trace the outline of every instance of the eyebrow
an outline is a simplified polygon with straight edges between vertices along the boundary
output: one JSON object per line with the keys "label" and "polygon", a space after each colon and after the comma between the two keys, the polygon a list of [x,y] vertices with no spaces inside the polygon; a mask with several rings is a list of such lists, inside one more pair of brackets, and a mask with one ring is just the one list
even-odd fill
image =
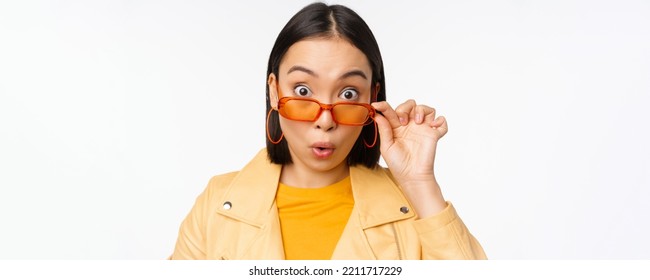
{"label": "eyebrow", "polygon": [[318,75],[313,71],[302,66],[296,65],[297,66],[293,66],[288,70],[287,74],[289,74],[295,71],[300,71],[315,77],[318,77]]}
{"label": "eyebrow", "polygon": [[340,77],[340,79],[343,79],[354,76],[358,76],[366,80],[368,80],[368,79],[364,72],[360,70],[354,70],[347,72]]}
{"label": "eyebrow", "polygon": [[[295,71],[300,71],[312,76],[317,77],[319,76],[313,71],[309,69],[302,66],[296,65],[290,68],[287,72],[287,74],[291,73]],[[366,80],[368,80],[367,76],[366,75],[363,71],[359,70],[353,70],[343,74],[339,79],[345,79],[354,76],[358,76]]]}

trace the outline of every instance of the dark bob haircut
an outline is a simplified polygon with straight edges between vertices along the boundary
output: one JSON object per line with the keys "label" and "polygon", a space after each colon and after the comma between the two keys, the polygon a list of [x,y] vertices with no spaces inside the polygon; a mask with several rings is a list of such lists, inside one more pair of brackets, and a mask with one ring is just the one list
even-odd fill
{"label": "dark bob haircut", "polygon": [[[326,38],[339,37],[348,41],[365,54],[372,70],[371,89],[379,83],[379,91],[375,93],[376,97],[371,102],[386,101],[383,63],[379,48],[375,38],[369,27],[359,15],[347,7],[339,5],[333,5],[329,6],[323,3],[314,3],[305,7],[292,17],[279,34],[272,49],[269,59],[266,79],[272,73],[279,77],[279,65],[287,50],[295,43],[301,40],[321,37]],[[364,139],[371,144],[376,134],[375,125],[371,124],[363,127],[362,131],[347,158],[347,163],[351,166],[361,164],[372,169],[377,166],[380,155],[380,142],[378,138],[375,147],[368,148],[363,144]],[[287,143],[284,137],[279,144],[273,144],[267,137],[266,144],[270,161],[279,164],[290,164],[292,161]],[[279,116],[276,112],[270,115],[267,126],[272,139],[279,139],[282,134],[279,121]],[[265,120],[271,109],[268,83],[266,89],[266,111]]]}

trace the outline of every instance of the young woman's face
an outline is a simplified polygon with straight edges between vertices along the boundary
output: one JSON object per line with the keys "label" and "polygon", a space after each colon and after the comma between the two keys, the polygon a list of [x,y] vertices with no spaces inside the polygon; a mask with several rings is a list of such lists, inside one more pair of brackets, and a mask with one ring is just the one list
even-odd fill
{"label": "young woman's face", "polygon": [[[371,99],[371,84],[372,72],[368,61],[364,53],[346,40],[338,38],[314,38],[297,42],[288,49],[279,66],[279,77],[269,76],[269,86],[271,97],[271,106],[277,108],[278,100],[283,97],[305,97],[314,99],[324,104],[332,104],[343,101],[348,102],[369,103]],[[346,165],[346,159],[363,127],[337,124],[333,119],[330,110],[323,110],[318,118],[314,122],[290,120],[280,116],[280,124],[289,148],[294,164],[303,166],[315,171],[326,171]]]}

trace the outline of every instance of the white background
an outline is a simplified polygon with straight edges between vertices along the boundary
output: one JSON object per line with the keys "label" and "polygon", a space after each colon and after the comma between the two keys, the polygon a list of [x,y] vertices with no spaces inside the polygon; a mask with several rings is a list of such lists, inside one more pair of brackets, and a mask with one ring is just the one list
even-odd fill
{"label": "white background", "polygon": [[[172,252],[180,223],[211,176],[240,169],[265,143],[264,87],[267,59],[277,34],[292,15],[311,1],[202,2],[198,1],[0,1],[0,259],[164,259]],[[436,107],[449,121],[450,131],[439,144],[435,170],[446,198],[454,203],[462,218],[492,259],[650,259],[650,109],[650,1],[573,1],[522,1],[342,2],[357,11],[373,29],[384,58],[389,103],[398,104],[409,98]]]}

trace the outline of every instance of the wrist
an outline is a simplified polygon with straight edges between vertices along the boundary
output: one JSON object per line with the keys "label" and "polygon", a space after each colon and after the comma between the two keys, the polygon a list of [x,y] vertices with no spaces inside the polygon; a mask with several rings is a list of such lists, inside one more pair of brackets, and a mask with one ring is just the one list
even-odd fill
{"label": "wrist", "polygon": [[439,213],[445,209],[447,205],[440,188],[434,177],[427,180],[414,180],[401,183],[402,190],[416,212],[420,218],[425,218]]}
{"label": "wrist", "polygon": [[425,188],[439,188],[437,181],[433,173],[427,173],[423,174],[404,176],[395,176],[395,178],[400,185],[404,188],[414,189]]}

